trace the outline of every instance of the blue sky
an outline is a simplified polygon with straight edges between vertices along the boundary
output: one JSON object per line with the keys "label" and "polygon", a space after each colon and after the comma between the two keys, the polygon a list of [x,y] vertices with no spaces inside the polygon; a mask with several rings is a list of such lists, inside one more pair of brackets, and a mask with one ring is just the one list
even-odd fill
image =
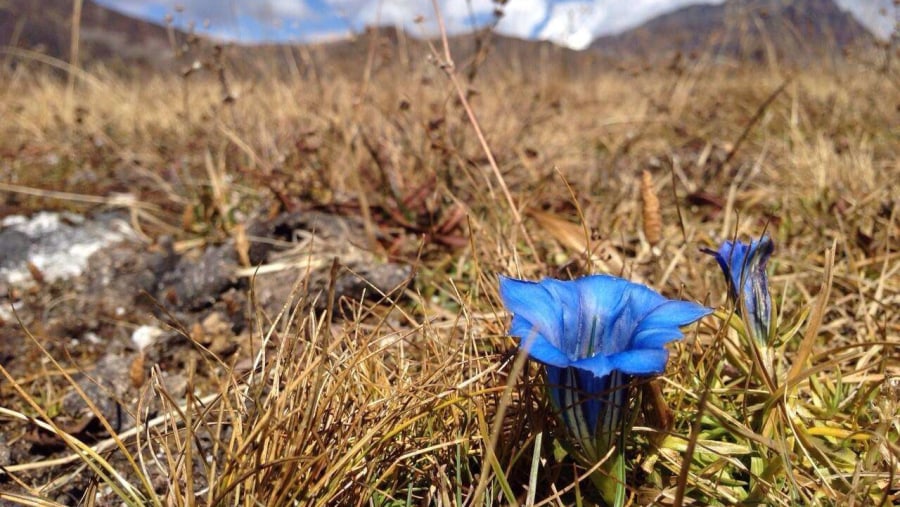
{"label": "blue sky", "polygon": [[[161,23],[168,14],[173,16],[176,24],[183,27],[193,24],[196,30],[224,39],[244,42],[289,41],[309,42],[339,39],[360,31],[367,25],[402,25],[414,34],[433,35],[437,32],[431,0],[94,0],[99,3],[136,16]],[[509,0],[503,8],[504,14],[496,30],[502,34],[529,39],[545,39],[578,49],[585,47],[597,36],[619,32],[638,25],[651,18],[689,4],[722,2],[717,0]],[[491,0],[438,0],[449,32],[457,33],[491,21],[495,5]],[[841,7],[851,12],[878,35],[887,37],[897,20],[897,9],[891,0],[836,0]]]}

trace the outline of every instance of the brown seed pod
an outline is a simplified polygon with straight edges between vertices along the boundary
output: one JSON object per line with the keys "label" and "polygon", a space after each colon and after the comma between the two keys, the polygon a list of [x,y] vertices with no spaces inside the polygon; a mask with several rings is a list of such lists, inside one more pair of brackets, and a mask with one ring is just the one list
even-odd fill
{"label": "brown seed pod", "polygon": [[133,387],[138,388],[142,387],[146,379],[144,367],[145,361],[145,356],[143,351],[140,351],[138,355],[132,360],[129,370],[129,376]]}
{"label": "brown seed pod", "polygon": [[641,186],[642,209],[643,221],[643,229],[645,237],[650,244],[654,246],[661,241],[662,225],[659,200],[653,188],[653,182],[652,177],[649,171],[644,170],[642,173]]}
{"label": "brown seed pod", "polygon": [[26,266],[31,276],[38,285],[42,284],[46,281],[43,273],[39,267],[30,261],[26,262]]}

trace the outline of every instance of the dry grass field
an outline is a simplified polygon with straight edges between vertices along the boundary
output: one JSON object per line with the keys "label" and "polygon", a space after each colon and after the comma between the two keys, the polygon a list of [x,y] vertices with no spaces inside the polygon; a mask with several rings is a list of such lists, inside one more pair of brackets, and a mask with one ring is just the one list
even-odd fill
{"label": "dry grass field", "polygon": [[[217,351],[202,340],[203,327],[164,312],[135,311],[100,321],[127,350],[133,385],[118,402],[137,425],[119,428],[101,416],[90,433],[59,416],[59,404],[79,373],[96,363],[108,345],[82,345],[40,319],[0,323],[0,444],[11,450],[0,474],[0,503],[31,505],[593,505],[600,501],[584,466],[567,457],[543,390],[539,365],[519,359],[498,292],[498,276],[571,278],[605,272],[648,285],[665,295],[718,308],[672,344],[666,374],[631,386],[631,394],[643,396],[625,445],[629,505],[895,505],[900,499],[900,187],[897,67],[859,58],[800,69],[728,64],[704,55],[649,67],[569,56],[547,47],[536,57],[494,55],[472,71],[471,51],[454,53],[455,68],[421,43],[395,51],[366,44],[359,67],[299,59],[296,67],[264,70],[264,62],[238,72],[212,55],[197,72],[121,75],[96,64],[76,69],[27,57],[4,69],[0,89],[0,215],[58,209],[86,213],[110,209],[125,211],[148,251],[169,237],[178,253],[199,252],[212,245],[234,245],[245,269],[282,273],[281,285],[293,287],[277,312],[254,303],[254,276],[247,276],[240,312],[246,325],[224,332],[235,345]],[[701,251],[729,238],[756,239],[765,233],[776,243],[769,270],[777,327],[770,367],[761,371],[753,344],[743,340],[717,262]],[[253,263],[248,223],[288,212],[317,213],[357,219],[363,231],[342,243],[295,243],[289,262]],[[411,268],[403,284],[363,299],[335,296],[336,275],[351,262],[394,263]],[[154,361],[164,343],[139,350],[125,342],[136,325],[155,324],[181,337],[180,361]],[[31,289],[7,288],[6,300],[46,309],[66,297],[67,288],[40,283]],[[643,170],[659,203],[661,230],[648,232],[641,193]],[[176,368],[188,386],[177,394],[163,380]],[[325,291],[311,291],[312,270],[324,280]]]}

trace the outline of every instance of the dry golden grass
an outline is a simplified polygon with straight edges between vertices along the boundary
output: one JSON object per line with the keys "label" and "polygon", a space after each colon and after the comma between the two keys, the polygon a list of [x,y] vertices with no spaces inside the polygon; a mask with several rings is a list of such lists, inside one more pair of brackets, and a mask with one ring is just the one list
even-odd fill
{"label": "dry golden grass", "polygon": [[[387,294],[380,303],[331,302],[326,313],[315,311],[300,281],[282,316],[251,315],[260,344],[249,373],[205,355],[210,376],[185,400],[172,400],[156,375],[145,385],[144,402],[164,409],[143,427],[74,463],[9,468],[0,499],[50,505],[62,478],[88,473],[105,479],[85,492],[84,503],[107,504],[117,497],[131,505],[500,505],[526,503],[531,482],[536,505],[580,504],[593,498],[584,470],[554,453],[553,426],[542,398],[538,368],[515,360],[496,286],[498,273],[532,278],[608,272],[648,284],[667,294],[723,307],[673,347],[668,374],[658,380],[675,420],[668,430],[640,415],[629,449],[629,494],[633,504],[890,505],[897,502],[900,404],[900,187],[896,77],[860,65],[799,71],[789,78],[759,69],[717,67],[702,59],[674,70],[574,72],[552,59],[536,66],[495,60],[469,87],[467,97],[503,178],[497,179],[451,84],[423,52],[414,66],[402,61],[371,66],[372,73],[345,74],[325,66],[307,77],[230,76],[227,85],[235,100],[224,102],[222,84],[214,75],[119,77],[96,67],[80,75],[70,103],[65,81],[30,62],[7,72],[0,90],[0,176],[8,210],[86,206],[78,199],[46,199],[49,190],[104,197],[127,191],[145,205],[135,219],[146,234],[213,240],[239,233],[241,218],[260,204],[302,209],[313,205],[358,210],[372,231],[403,227],[384,212],[424,188],[428,196],[401,214],[428,232],[389,247],[369,237],[372,252],[413,264],[418,277],[403,293]],[[726,325],[730,318],[717,265],[698,250],[734,236],[758,236],[767,230],[777,244],[771,268],[780,335],[771,369],[762,373],[753,348]],[[14,439],[32,424],[13,419],[22,413],[42,419],[40,386],[9,374],[0,390],[4,431]],[[652,249],[642,231],[641,174],[646,169],[659,202],[661,239]],[[466,239],[452,247],[433,239],[443,233]],[[504,199],[503,186],[509,187],[516,211]],[[449,223],[461,209],[466,220]],[[184,223],[190,214],[206,222]]]}

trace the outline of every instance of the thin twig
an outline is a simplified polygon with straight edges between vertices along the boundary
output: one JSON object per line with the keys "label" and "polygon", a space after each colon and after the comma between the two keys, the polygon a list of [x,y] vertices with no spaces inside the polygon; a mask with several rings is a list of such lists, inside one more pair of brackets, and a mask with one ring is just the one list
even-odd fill
{"label": "thin twig", "polygon": [[[444,53],[443,61],[440,66],[444,71],[453,85],[460,101],[474,130],[494,174],[503,192],[515,221],[522,231],[524,240],[532,252],[537,251],[524,224],[522,218],[488,144],[476,116],[467,99],[462,85],[459,81],[450,51],[446,30],[437,0],[432,0],[433,7],[435,12],[441,36]],[[434,47],[429,44],[435,57],[440,60]]]}
{"label": "thin twig", "polygon": [[726,166],[730,162],[737,152],[754,126],[756,125],[770,105],[792,80],[790,77],[783,81],[781,85],[769,95],[766,99],[757,109],[754,115],[747,124],[735,142],[733,146],[720,166],[722,167]]}

